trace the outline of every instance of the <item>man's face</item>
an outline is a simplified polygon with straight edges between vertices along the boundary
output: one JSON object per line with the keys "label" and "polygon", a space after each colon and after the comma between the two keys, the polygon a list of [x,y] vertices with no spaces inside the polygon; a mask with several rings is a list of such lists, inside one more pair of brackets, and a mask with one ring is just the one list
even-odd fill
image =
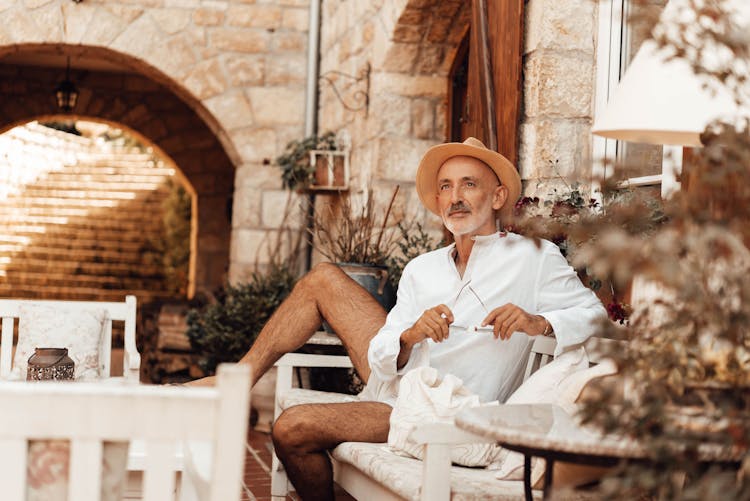
{"label": "man's face", "polygon": [[494,173],[486,164],[472,157],[460,156],[448,159],[438,171],[438,190],[437,197],[438,205],[444,225],[454,236],[467,235],[487,235],[496,231],[495,215],[494,211],[502,207],[507,197],[507,188],[500,186],[498,179]]}

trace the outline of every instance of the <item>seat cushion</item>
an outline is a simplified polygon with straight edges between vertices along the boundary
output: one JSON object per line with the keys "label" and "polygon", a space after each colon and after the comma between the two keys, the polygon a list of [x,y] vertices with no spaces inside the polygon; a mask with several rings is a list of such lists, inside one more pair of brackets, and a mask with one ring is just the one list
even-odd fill
{"label": "seat cushion", "polygon": [[[332,450],[332,456],[335,460],[350,464],[406,499],[419,499],[420,494],[423,463],[419,460],[398,455],[390,451],[385,443],[346,442]],[[523,482],[498,480],[495,476],[495,472],[481,468],[472,468],[453,466],[451,470],[451,482],[452,500],[517,500],[523,498]],[[541,498],[541,492],[535,491],[534,498]]]}
{"label": "seat cushion", "polygon": [[293,388],[288,390],[278,397],[278,402],[282,409],[286,409],[295,405],[325,403],[346,403],[360,401],[356,395],[352,395],[297,388]]}

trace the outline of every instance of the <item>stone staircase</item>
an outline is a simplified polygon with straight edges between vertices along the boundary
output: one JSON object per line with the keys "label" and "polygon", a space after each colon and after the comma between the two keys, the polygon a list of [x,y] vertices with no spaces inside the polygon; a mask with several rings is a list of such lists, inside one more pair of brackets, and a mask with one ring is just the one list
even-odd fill
{"label": "stone staircase", "polygon": [[92,138],[84,138],[53,130],[34,123],[11,130],[0,137],[0,286],[0,297],[96,300],[122,300],[126,294],[135,294],[140,304],[169,296],[159,264],[159,254],[154,247],[162,231],[162,204],[169,191],[168,180],[175,174],[151,154],[135,147],[117,146]]}

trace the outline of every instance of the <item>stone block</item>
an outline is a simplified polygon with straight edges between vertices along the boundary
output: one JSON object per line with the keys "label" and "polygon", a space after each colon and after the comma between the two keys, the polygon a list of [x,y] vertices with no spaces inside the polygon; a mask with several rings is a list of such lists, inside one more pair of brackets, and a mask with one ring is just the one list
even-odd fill
{"label": "stone block", "polygon": [[302,229],[306,215],[303,204],[304,203],[303,196],[295,192],[287,190],[267,190],[262,193],[262,226],[268,228],[280,228],[284,227],[294,229]]}
{"label": "stone block", "polygon": [[528,56],[524,70],[524,107],[526,115],[530,117],[551,116],[572,118],[576,117],[589,118],[592,113],[592,99],[594,76],[594,66],[593,55],[576,52],[557,53],[549,51],[537,51]]}
{"label": "stone block", "polygon": [[448,107],[447,100],[443,99],[438,103],[436,105],[436,118],[433,138],[438,142],[441,142],[449,136],[448,123]]}
{"label": "stone block", "polygon": [[164,0],[164,7],[174,7],[189,8],[194,9],[200,6],[201,0]]}
{"label": "stone block", "polygon": [[281,178],[281,171],[276,165],[270,164],[266,165],[254,163],[255,164],[243,164],[236,169],[235,178],[235,183],[236,189],[248,190],[259,189],[280,189],[282,185]]}
{"label": "stone block", "polygon": [[409,5],[402,13],[398,21],[400,24],[409,25],[421,25],[424,21],[431,13],[425,9],[419,8],[415,8]]}
{"label": "stone block", "polygon": [[273,129],[267,128],[247,128],[229,132],[229,137],[235,145],[243,163],[259,163],[270,162],[277,156],[276,143],[276,133]]}
{"label": "stone block", "polygon": [[299,89],[278,87],[272,88],[257,87],[246,90],[249,98],[253,112],[255,123],[262,125],[297,124],[302,122],[304,117],[304,88],[300,87]]}
{"label": "stone block", "polygon": [[373,22],[368,20],[369,21],[365,21],[360,30],[362,45],[366,46],[371,44],[374,38],[374,27]]}
{"label": "stone block", "polygon": [[281,27],[285,29],[304,32],[308,31],[309,24],[308,21],[308,10],[304,8],[300,8],[288,7],[283,10],[282,17]]}
{"label": "stone block", "polygon": [[45,42],[55,42],[63,40],[61,11],[58,5],[54,4],[49,4],[46,0],[42,4],[47,4],[40,8],[36,9],[33,13],[34,19],[40,31],[45,34]]}
{"label": "stone block", "polygon": [[419,45],[414,43],[394,43],[390,48],[383,62],[383,70],[396,73],[410,73],[413,71],[417,57],[419,53]]}
{"label": "stone block", "polygon": [[168,132],[164,123],[160,118],[154,118],[138,126],[138,131],[145,136],[151,140],[156,142],[166,136]]}
{"label": "stone block", "polygon": [[297,54],[287,54],[283,55],[277,54],[271,54],[266,57],[266,85],[283,85],[296,84],[303,85],[306,79],[307,67],[307,56],[302,53]]}
{"label": "stone block", "polygon": [[161,68],[168,62],[160,58],[153,57],[153,48],[159,45],[165,37],[157,27],[151,17],[147,16],[140,17],[130,24],[126,24],[122,19],[116,18],[102,9],[97,13],[96,22],[91,23],[82,41],[94,45],[110,45],[110,48],[147,60],[153,67]]}
{"label": "stone block", "polygon": [[190,11],[183,9],[172,8],[170,9],[155,9],[150,11],[149,13],[158,27],[167,34],[173,34],[178,32],[186,27],[190,23],[191,17]]}
{"label": "stone block", "polygon": [[590,151],[590,121],[581,119],[541,119],[525,123],[521,126],[520,135],[519,164],[522,179],[529,180],[560,177],[570,180],[577,176],[589,176],[591,172]]}
{"label": "stone block", "polygon": [[376,159],[375,172],[376,177],[385,180],[403,182],[414,182],[416,171],[422,156],[429,147],[435,144],[431,141],[403,138],[388,137],[377,140],[377,148],[373,151]]}
{"label": "stone block", "polygon": [[230,261],[234,267],[235,262],[240,265],[250,263],[268,263],[270,260],[269,245],[277,232],[257,229],[233,228],[232,235],[230,253]]}
{"label": "stone block", "polygon": [[411,97],[444,97],[447,92],[447,83],[444,77],[436,76],[416,75],[416,76],[385,72],[379,72],[371,74],[371,86],[370,95],[378,93],[391,93]]}
{"label": "stone block", "polygon": [[210,36],[210,40],[212,45],[221,50],[248,53],[262,53],[268,50],[270,43],[270,34],[264,31],[232,28],[218,28],[211,31]]}
{"label": "stone block", "polygon": [[307,34],[300,32],[286,32],[278,31],[272,35],[272,46],[274,52],[283,51],[287,51],[302,52],[306,51],[307,45]]}
{"label": "stone block", "polygon": [[525,37],[524,49],[526,54],[538,49],[566,50],[576,50],[588,53],[593,53],[595,47],[594,38],[597,23],[595,2],[572,0],[530,0],[527,4],[526,10]]}
{"label": "stone block", "polygon": [[39,27],[34,20],[33,13],[21,8],[15,8],[4,13],[3,20],[4,24],[9,27],[8,33],[14,41],[26,43],[31,42],[41,42],[45,41],[46,35]]}
{"label": "stone block", "polygon": [[[189,36],[184,31],[179,34],[172,37],[165,43],[158,44],[154,46],[150,55],[151,60],[160,61],[159,69],[178,80],[183,80],[194,67],[198,59],[194,51],[195,45]],[[200,58],[204,60],[207,58]]]}
{"label": "stone block", "polygon": [[79,43],[83,38],[84,33],[86,33],[86,29],[89,25],[97,10],[93,5],[85,4],[75,4],[72,2],[64,2],[60,5],[63,18],[63,25],[65,28],[65,40],[69,43]]}
{"label": "stone block", "polygon": [[[440,45],[427,45],[422,47],[416,62],[416,73],[425,74],[429,75],[438,73],[442,68],[444,60],[444,47]],[[453,60],[448,63],[452,64]]]}
{"label": "stone block", "polygon": [[239,55],[233,54],[227,56],[225,60],[225,65],[229,75],[230,81],[233,86],[247,86],[260,85],[264,82],[265,76],[265,57],[261,55]]}
{"label": "stone block", "polygon": [[263,191],[258,189],[245,189],[238,187],[235,191],[234,195],[232,225],[236,228],[257,228],[262,226],[262,219],[261,215],[262,205],[261,203]]}
{"label": "stone block", "polygon": [[35,9],[46,4],[50,4],[53,0],[24,0],[24,7],[28,9]]}
{"label": "stone block", "polygon": [[379,134],[388,134],[406,136],[410,135],[411,117],[411,99],[397,95],[382,93],[371,94],[370,108],[377,111],[371,119],[371,131]]}
{"label": "stone block", "polygon": [[280,27],[282,16],[282,9],[277,6],[269,4],[259,4],[255,5],[244,5],[230,6],[227,15],[227,23],[231,26],[237,26],[258,28],[274,30]]}
{"label": "stone block", "polygon": [[420,26],[406,25],[398,24],[394,29],[392,38],[395,43],[404,44],[410,43],[415,44],[421,42],[424,37],[424,27]]}
{"label": "stone block", "polygon": [[143,14],[144,9],[136,5],[125,5],[113,2],[107,2],[103,7],[115,16],[121,19],[126,23],[130,23]]}
{"label": "stone block", "polygon": [[247,127],[252,125],[252,115],[250,107],[244,94],[239,91],[228,92],[218,95],[204,101],[206,107],[222,125],[226,129],[231,129]]}
{"label": "stone block", "polygon": [[218,59],[206,60],[195,65],[192,70],[185,79],[184,84],[187,89],[200,99],[206,99],[221,93],[225,91],[227,84],[225,77]]}
{"label": "stone block", "polygon": [[199,26],[218,26],[224,22],[225,14],[223,10],[212,8],[201,7],[192,12],[193,22]]}
{"label": "stone block", "polygon": [[414,99],[411,104],[411,113],[412,135],[421,139],[430,139],[434,137],[435,127],[435,107],[433,101],[424,99]]}

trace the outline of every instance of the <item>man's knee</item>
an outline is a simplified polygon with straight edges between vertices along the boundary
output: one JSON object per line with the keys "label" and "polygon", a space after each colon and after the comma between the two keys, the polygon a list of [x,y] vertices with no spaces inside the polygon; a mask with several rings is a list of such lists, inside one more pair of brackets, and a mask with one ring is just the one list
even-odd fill
{"label": "man's knee", "polygon": [[303,278],[300,282],[307,285],[311,284],[319,287],[322,284],[330,283],[331,280],[344,274],[340,267],[332,263],[327,262],[323,262],[315,265]]}
{"label": "man's knee", "polygon": [[287,453],[294,452],[298,453],[308,451],[315,449],[315,440],[319,435],[316,430],[320,424],[308,410],[308,406],[304,405],[300,405],[291,407],[283,412],[277,419],[272,428],[271,437],[275,448],[279,451],[283,451]]}

